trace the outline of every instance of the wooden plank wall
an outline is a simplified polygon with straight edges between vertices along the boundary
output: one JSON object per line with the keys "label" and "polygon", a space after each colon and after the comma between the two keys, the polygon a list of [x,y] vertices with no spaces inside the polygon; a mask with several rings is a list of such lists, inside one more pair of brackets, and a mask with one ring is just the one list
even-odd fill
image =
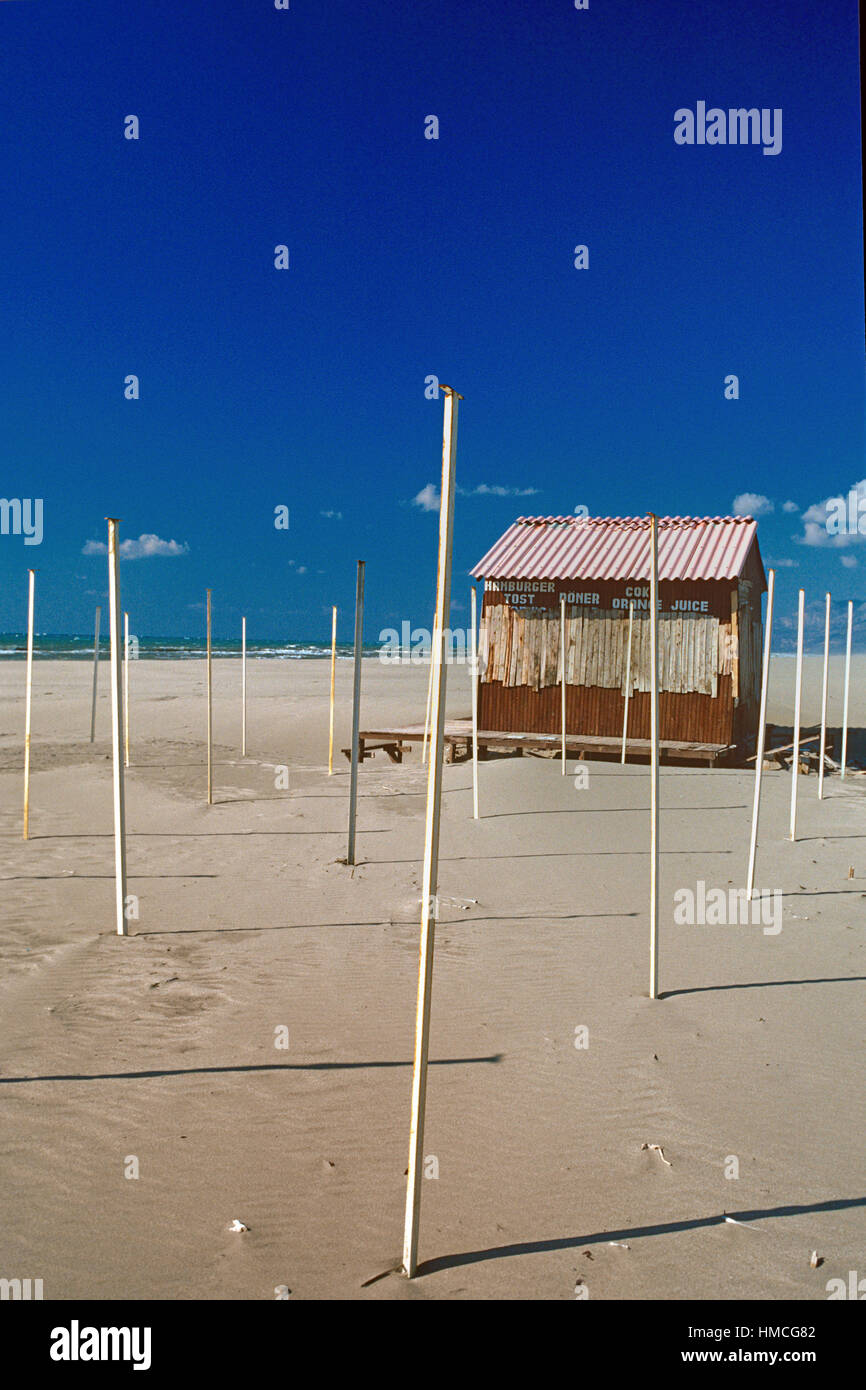
{"label": "wooden plank wall", "polygon": [[[758,714],[763,635],[758,584],[740,580],[740,585],[713,586],[709,613],[661,612],[659,616],[660,670],[661,738],[720,743],[739,742],[753,734]],[[487,729],[554,733],[560,731],[561,667],[559,610],[545,594],[542,607],[513,607],[498,593],[485,594],[480,631],[480,725]],[[566,724],[568,732],[615,736],[622,733],[628,629],[628,610],[566,605]],[[645,610],[634,612],[629,727],[635,737],[649,737],[649,615]]]}
{"label": "wooden plank wall", "polygon": [[[482,681],[498,681],[507,687],[526,686],[537,691],[561,682],[560,619],[556,610],[516,609],[499,603],[486,610],[481,626],[480,657]],[[735,653],[730,623],[721,623],[713,614],[659,614],[660,689],[679,693],[694,692],[716,697],[719,675],[731,675]],[[566,684],[616,689],[624,694],[629,618],[620,611],[603,611],[566,606]],[[632,643],[631,691],[648,692],[650,672],[649,614],[635,613]]]}

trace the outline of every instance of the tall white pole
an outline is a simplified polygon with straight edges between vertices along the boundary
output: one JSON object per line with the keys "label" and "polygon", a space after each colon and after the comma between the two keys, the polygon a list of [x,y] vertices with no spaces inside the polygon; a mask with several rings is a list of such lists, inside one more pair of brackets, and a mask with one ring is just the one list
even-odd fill
{"label": "tall white pole", "polygon": [[769,680],[775,571],[771,569],[768,573],[767,606],[766,627],[764,637],[764,644],[759,722],[757,734],[756,755],[756,770],[749,858],[746,889],[747,900],[751,900],[753,895],[757,840],[760,810],[760,798],[766,734],[766,716]]}
{"label": "tall white pole", "polygon": [[473,786],[473,818],[479,819],[478,778],[478,646],[477,619],[477,601],[476,588],[473,584],[470,591],[471,601],[471,669],[472,691],[472,764]]}
{"label": "tall white pole", "polygon": [[246,617],[242,615],[242,756],[246,757],[247,711],[247,682],[246,659]]}
{"label": "tall white pole", "polygon": [[335,673],[336,651],[337,621],[337,606],[332,606],[332,635],[330,673],[330,704],[329,727],[329,753],[328,772],[329,776],[333,774],[334,724],[335,706]]}
{"label": "tall white pole", "polygon": [[796,835],[797,798],[798,787],[802,678],[804,627],[804,590],[800,588],[798,603],[798,627],[796,673],[795,706],[794,718],[790,826],[790,840],[794,842]]}
{"label": "tall white pole", "polygon": [[650,513],[650,651],[651,673],[651,840],[650,867],[650,999],[656,999],[658,992],[659,958],[658,937],[659,878],[659,675],[658,622],[658,518]]}
{"label": "tall white pole", "polygon": [[631,663],[634,605],[634,601],[630,598],[629,608],[628,644],[626,662],[625,696],[622,740],[621,763],[625,765],[626,759],[628,718],[631,678]]}
{"label": "tall white pole", "polygon": [[561,770],[563,777],[566,773],[566,606],[565,595],[561,593],[560,610],[560,644],[561,666]]}
{"label": "tall white pole", "polygon": [[28,572],[28,626],[25,693],[25,727],[23,825],[23,839],[27,840],[29,836],[29,788],[30,764],[32,679],[35,573],[31,568]]}
{"label": "tall white pole", "polygon": [[95,613],[94,661],[93,666],[92,699],[92,707],[90,737],[90,743],[94,742],[95,736],[95,725],[98,679],[100,620],[101,608],[97,607]]}
{"label": "tall white pole", "polygon": [[124,693],[123,705],[124,713],[124,763],[127,768],[130,762],[129,753],[129,624],[128,613],[124,612],[123,616],[124,628],[124,644],[123,667]]}
{"label": "tall white pole", "polygon": [[825,616],[824,655],[822,697],[822,708],[818,784],[818,798],[823,800],[824,790],[824,784],[827,717],[828,701],[829,671],[830,620],[831,614],[831,596],[829,591],[826,595]]}
{"label": "tall white pole", "polygon": [[433,650],[436,644],[437,638],[438,612],[434,612],[433,628],[429,658],[428,688],[425,720],[424,739],[422,749],[422,764],[427,762],[432,697],[433,675]]}
{"label": "tall white pole", "polygon": [[353,703],[348,841],[346,865],[355,865],[356,815],[360,732],[360,706],[363,630],[363,618],[365,575],[365,561],[357,561],[357,568],[354,646]]}
{"label": "tall white pole", "polygon": [[850,675],[852,643],[853,611],[853,601],[848,601],[847,624],[846,655],[844,685],[842,745],[841,750],[841,778],[844,779],[846,772]]}
{"label": "tall white pole", "polygon": [[443,450],[436,608],[439,620],[432,657],[435,673],[431,719],[432,739],[428,773],[419,971],[411,1110],[411,1119],[402,1268],[409,1278],[415,1277],[417,1263],[432,982],[438,877],[439,832],[444,738],[446,684],[447,669],[443,659],[444,629],[450,609],[451,560],[458,407],[459,395],[449,387],[442,387],[446,393],[444,404]]}
{"label": "tall white pole", "polygon": [[126,936],[126,845],[124,783],[124,766],[122,744],[123,699],[120,636],[120,603],[117,536],[118,518],[107,518],[108,524],[111,693],[115,853],[115,886],[117,935]]}
{"label": "tall white pole", "polygon": [[212,614],[211,595],[212,591],[208,588],[206,609],[207,637],[206,677],[207,683],[207,803],[211,806],[213,798],[212,715]]}

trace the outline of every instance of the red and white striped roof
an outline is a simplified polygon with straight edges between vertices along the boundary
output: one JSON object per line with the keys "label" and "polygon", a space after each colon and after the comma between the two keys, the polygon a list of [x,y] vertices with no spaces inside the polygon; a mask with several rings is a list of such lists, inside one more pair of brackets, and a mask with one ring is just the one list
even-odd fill
{"label": "red and white striped roof", "polygon": [[[649,578],[649,517],[519,517],[470,572],[473,577],[494,579],[645,580]],[[707,518],[659,517],[658,556],[659,580],[731,580],[741,576],[752,545],[756,545],[757,522],[751,517],[732,516]]]}

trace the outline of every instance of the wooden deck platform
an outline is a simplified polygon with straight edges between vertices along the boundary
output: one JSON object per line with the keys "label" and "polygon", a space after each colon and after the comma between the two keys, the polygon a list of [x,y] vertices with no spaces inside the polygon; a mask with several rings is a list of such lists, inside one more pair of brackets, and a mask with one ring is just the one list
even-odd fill
{"label": "wooden deck platform", "polygon": [[[403,751],[410,751],[413,744],[422,744],[425,726],[418,724],[398,728],[361,730],[359,740],[359,756],[362,761],[380,750],[385,752],[394,763],[402,763]],[[561,734],[528,734],[491,730],[478,730],[478,755],[481,760],[491,751],[511,751],[520,756],[524,751],[546,751],[558,753],[561,747]],[[711,766],[735,750],[734,745],[662,740],[660,744],[661,759],[685,761],[704,760]],[[621,737],[566,734],[566,751],[568,756],[621,755]],[[447,720],[445,727],[445,762],[462,761],[471,755],[472,729],[471,720]],[[650,757],[650,743],[648,739],[629,738],[627,742],[627,756]],[[342,751],[347,758],[351,758],[351,748]]]}

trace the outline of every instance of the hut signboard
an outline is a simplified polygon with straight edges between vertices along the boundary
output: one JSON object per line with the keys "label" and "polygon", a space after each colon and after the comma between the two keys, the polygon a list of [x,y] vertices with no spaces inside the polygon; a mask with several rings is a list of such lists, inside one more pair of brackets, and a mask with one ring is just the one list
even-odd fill
{"label": "hut signboard", "polygon": [[[591,607],[608,607],[613,611],[621,608],[627,612],[632,603],[635,611],[649,609],[649,584],[606,585],[595,590],[578,590],[565,582],[526,580],[490,580],[485,587],[485,592],[490,594],[499,593],[511,607],[537,606],[545,608],[554,607],[559,610],[561,596],[565,597],[566,604]],[[712,600],[708,597],[668,596],[669,611],[709,613]],[[664,597],[660,597],[658,604],[659,612],[665,611]]]}

